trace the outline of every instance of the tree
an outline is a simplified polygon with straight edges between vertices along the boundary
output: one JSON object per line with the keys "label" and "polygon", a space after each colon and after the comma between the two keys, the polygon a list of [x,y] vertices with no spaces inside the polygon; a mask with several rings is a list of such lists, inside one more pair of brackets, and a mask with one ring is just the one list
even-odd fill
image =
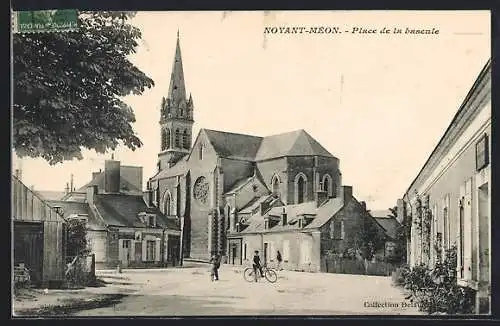
{"label": "tree", "polygon": [[[402,224],[398,228],[396,234],[396,255],[401,262],[405,262],[407,257],[407,242],[409,234],[409,227],[408,223],[409,219],[405,216],[403,216]],[[398,215],[398,210],[396,205],[395,207],[389,208],[390,213],[389,213],[388,217],[392,218],[397,219]]]}
{"label": "tree", "polygon": [[15,34],[13,38],[14,64],[13,142],[16,153],[21,157],[42,157],[51,164],[56,164],[65,160],[82,159],[82,148],[92,149],[99,153],[104,153],[109,149],[114,150],[120,142],[133,150],[143,145],[130,124],[136,121],[134,112],[121,98],[130,94],[141,95],[145,89],[154,86],[154,82],[128,60],[127,56],[134,52],[142,33],[139,29],[126,22],[136,14],[129,12],[80,12],[78,18],[79,30],[74,32]]}
{"label": "tree", "polygon": [[66,220],[67,234],[67,256],[72,257],[86,254],[89,251],[87,245],[87,233],[86,222],[79,219],[71,218]]}

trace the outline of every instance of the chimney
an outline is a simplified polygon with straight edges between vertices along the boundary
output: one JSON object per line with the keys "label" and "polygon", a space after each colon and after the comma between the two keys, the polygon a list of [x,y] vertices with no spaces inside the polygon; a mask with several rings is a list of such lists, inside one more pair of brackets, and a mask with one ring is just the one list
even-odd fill
{"label": "chimney", "polygon": [[282,224],[282,226],[286,226],[287,224],[287,215],[285,207],[283,207],[281,216],[282,216],[281,220]]}
{"label": "chimney", "polygon": [[366,202],[365,201],[361,201],[360,204],[361,205],[363,210],[366,211],[367,210],[366,207]]}
{"label": "chimney", "polygon": [[98,186],[96,185],[91,185],[93,186],[88,186],[86,190],[86,199],[89,205],[93,205],[94,203],[94,198],[98,193]]}
{"label": "chimney", "polygon": [[404,203],[403,199],[398,199],[397,202],[397,219],[399,223],[402,223],[404,219],[405,212],[404,207],[405,203]]}
{"label": "chimney", "polygon": [[72,175],[71,173],[70,178],[70,191],[73,192],[75,190],[74,187],[73,173]]}
{"label": "chimney", "polygon": [[67,194],[71,191],[69,191],[70,187],[69,189],[69,183],[66,183],[65,194]]}
{"label": "chimney", "polygon": [[343,186],[341,189],[342,194],[342,198],[344,203],[345,204],[351,200],[352,196],[352,186]]}
{"label": "chimney", "polygon": [[105,176],[105,193],[120,193],[120,161],[106,160],[105,163],[105,168],[104,172]]}

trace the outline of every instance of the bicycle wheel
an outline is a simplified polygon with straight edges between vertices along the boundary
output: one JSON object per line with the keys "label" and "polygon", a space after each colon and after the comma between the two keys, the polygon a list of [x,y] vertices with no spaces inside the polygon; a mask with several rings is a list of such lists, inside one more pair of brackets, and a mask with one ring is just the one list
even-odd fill
{"label": "bicycle wheel", "polygon": [[264,274],[265,278],[271,283],[275,283],[277,280],[277,274],[274,270],[270,269],[266,269],[266,270]]}
{"label": "bicycle wheel", "polygon": [[254,272],[252,268],[246,268],[244,271],[243,276],[244,274],[244,279],[248,282],[253,282],[254,280]]}

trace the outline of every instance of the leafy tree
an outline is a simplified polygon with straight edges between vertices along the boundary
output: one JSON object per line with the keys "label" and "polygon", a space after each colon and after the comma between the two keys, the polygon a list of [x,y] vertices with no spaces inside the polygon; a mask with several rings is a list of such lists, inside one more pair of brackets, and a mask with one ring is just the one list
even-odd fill
{"label": "leafy tree", "polygon": [[133,150],[143,145],[130,124],[136,121],[133,110],[120,99],[130,94],[141,95],[145,89],[154,86],[154,82],[128,60],[127,56],[135,52],[137,41],[141,36],[140,30],[127,22],[136,14],[129,12],[80,12],[78,18],[78,32],[15,34],[13,38],[14,64],[13,142],[17,155],[21,157],[42,157],[51,164],[56,164],[65,160],[82,159],[82,148],[92,149],[99,153],[104,153],[109,149],[114,150],[120,142]]}
{"label": "leafy tree", "polygon": [[66,221],[67,233],[67,256],[72,257],[86,254],[89,252],[87,244],[87,233],[86,222],[78,219],[69,219]]}
{"label": "leafy tree", "polygon": [[[406,262],[407,258],[407,243],[409,235],[410,227],[411,227],[409,218],[404,214],[403,218],[402,223],[399,227],[396,233],[396,256],[398,256],[401,262]],[[397,206],[389,208],[390,214],[387,216],[397,219],[398,216],[397,207]]]}

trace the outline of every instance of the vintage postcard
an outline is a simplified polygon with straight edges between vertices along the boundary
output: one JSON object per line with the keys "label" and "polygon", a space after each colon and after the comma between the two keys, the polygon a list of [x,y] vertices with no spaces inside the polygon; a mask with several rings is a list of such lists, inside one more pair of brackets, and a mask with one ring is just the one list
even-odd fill
{"label": "vintage postcard", "polygon": [[491,43],[489,11],[257,11],[237,12],[85,11],[81,10],[12,11],[12,270],[12,313],[14,317],[87,316],[203,316],[474,315],[491,314]]}

